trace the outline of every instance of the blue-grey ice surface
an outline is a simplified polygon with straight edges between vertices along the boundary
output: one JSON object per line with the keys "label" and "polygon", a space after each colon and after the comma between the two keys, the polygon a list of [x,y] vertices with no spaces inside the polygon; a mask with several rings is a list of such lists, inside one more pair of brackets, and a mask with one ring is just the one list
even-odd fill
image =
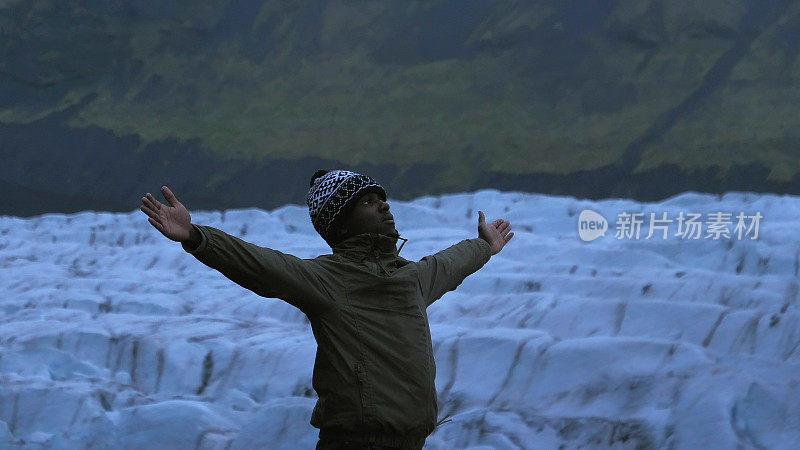
{"label": "blue-grey ice surface", "polygon": [[[653,204],[620,199],[598,201],[491,190],[469,193],[390,202],[400,233],[409,240],[400,255],[413,261],[477,234],[478,209],[485,211],[487,223],[499,216],[511,221],[515,236],[503,251],[428,309],[435,350],[440,417],[452,414],[427,440],[426,449],[674,448],[679,449],[800,448],[800,309],[798,305],[798,272],[800,264],[800,198],[732,192],[722,196],[687,193]],[[0,448],[189,448],[193,449],[314,448],[319,432],[308,423],[317,397],[310,386],[316,345],[306,316],[283,301],[256,296],[204,265],[153,228],[139,210],[128,213],[47,214],[31,218],[0,216]],[[308,258],[331,251],[312,228],[306,207],[290,205],[267,212],[259,209],[192,212],[193,223],[213,226],[257,244]],[[680,213],[701,213],[704,226],[715,211],[731,214],[730,236],[677,237],[677,222],[671,223],[666,240],[660,232],[646,239],[650,213],[675,220]],[[588,208],[609,220],[607,235],[586,243],[578,237],[578,216]],[[614,232],[621,212],[645,214],[640,239]],[[740,237],[732,233],[738,213],[763,216],[757,228]]]}

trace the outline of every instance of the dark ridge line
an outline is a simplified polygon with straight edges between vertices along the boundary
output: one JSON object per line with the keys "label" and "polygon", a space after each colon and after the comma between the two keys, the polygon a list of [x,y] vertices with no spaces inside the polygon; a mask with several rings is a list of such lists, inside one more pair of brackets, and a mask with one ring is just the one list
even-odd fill
{"label": "dark ridge line", "polygon": [[[770,9],[770,2],[754,1],[743,15],[739,28],[743,30],[739,34],[732,47],[717,59],[713,67],[706,72],[698,88],[672,109],[662,113],[644,133],[629,144],[618,161],[612,164],[615,168],[631,172],[640,164],[642,155],[647,147],[657,142],[673,127],[677,120],[697,109],[698,106],[724,83],[729,80],[733,68],[746,54],[753,41],[760,36],[778,20],[788,7],[789,2],[784,1]],[[753,28],[751,32],[747,32],[745,20],[749,20]]]}

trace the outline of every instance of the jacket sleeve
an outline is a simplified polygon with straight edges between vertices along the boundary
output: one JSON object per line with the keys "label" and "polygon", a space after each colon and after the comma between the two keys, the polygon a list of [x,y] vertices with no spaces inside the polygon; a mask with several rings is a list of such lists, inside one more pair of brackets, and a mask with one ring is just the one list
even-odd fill
{"label": "jacket sleeve", "polygon": [[481,238],[465,239],[448,248],[429,256],[422,258],[417,264],[420,285],[425,303],[427,307],[440,298],[447,292],[454,290],[462,283],[465,278],[478,270],[491,259],[491,245]]}
{"label": "jacket sleeve", "polygon": [[201,235],[200,244],[193,250],[182,244],[183,248],[204,264],[218,271],[235,283],[264,297],[282,299],[307,314],[314,311],[319,307],[329,303],[328,291],[319,274],[317,266],[312,262],[275,250],[255,245],[210,226],[193,225]]}

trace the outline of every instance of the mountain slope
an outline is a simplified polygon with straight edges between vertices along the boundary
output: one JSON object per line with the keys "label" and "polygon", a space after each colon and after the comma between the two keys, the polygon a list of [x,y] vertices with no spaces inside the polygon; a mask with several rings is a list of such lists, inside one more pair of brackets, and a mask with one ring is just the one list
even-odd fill
{"label": "mountain slope", "polygon": [[[124,210],[155,183],[184,183],[197,207],[266,206],[303,201],[301,185],[288,189],[270,180],[279,168],[291,170],[290,181],[305,180],[321,165],[371,171],[400,198],[488,187],[566,194],[595,198],[614,196],[655,199],[686,190],[800,192],[796,105],[798,66],[800,7],[788,1],[716,0],[700,3],[687,1],[460,1],[406,2],[337,0],[294,2],[216,0],[197,6],[175,1],[152,3],[68,2],[36,0],[0,2],[0,52],[0,153],[8,163],[0,171],[1,180],[41,190],[108,199]],[[158,177],[141,175],[156,166],[177,164],[190,165],[173,179],[168,169]],[[4,214],[16,210],[2,203]],[[103,155],[93,160],[79,154]],[[176,157],[163,159],[165,149]],[[218,164],[230,168],[215,173]]]}

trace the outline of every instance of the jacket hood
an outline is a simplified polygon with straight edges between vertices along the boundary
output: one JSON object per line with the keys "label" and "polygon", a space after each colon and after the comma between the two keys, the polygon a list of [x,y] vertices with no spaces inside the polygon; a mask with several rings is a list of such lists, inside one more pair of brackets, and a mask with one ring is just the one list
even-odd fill
{"label": "jacket hood", "polygon": [[[347,254],[359,259],[374,254],[376,250],[385,255],[386,254],[394,256],[398,256],[400,250],[407,240],[399,236],[394,237],[382,234],[374,233],[363,233],[358,235],[352,236],[340,242],[331,248],[334,254]],[[404,241],[399,250],[396,246],[398,240]]]}

